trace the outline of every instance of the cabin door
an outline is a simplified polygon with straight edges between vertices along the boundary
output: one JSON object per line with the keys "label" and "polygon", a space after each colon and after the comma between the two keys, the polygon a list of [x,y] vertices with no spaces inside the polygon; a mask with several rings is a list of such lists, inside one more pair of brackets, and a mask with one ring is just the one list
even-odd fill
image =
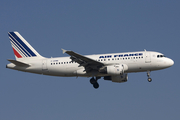
{"label": "cabin door", "polygon": [[151,63],[151,53],[149,52],[145,52],[145,63]]}

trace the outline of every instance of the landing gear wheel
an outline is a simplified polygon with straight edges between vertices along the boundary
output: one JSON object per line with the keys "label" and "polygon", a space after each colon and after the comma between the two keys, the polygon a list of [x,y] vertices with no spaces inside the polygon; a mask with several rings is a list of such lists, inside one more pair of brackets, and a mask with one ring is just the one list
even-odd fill
{"label": "landing gear wheel", "polygon": [[97,80],[101,78],[102,77],[96,77],[96,80],[93,76],[90,80],[90,82],[93,86],[95,89],[99,88],[99,84],[98,84]]}
{"label": "landing gear wheel", "polygon": [[92,79],[91,77],[90,82],[92,84],[96,83],[96,81],[93,77]]}
{"label": "landing gear wheel", "polygon": [[148,82],[151,82],[153,80],[150,78],[148,78]]}
{"label": "landing gear wheel", "polygon": [[93,86],[95,89],[99,88],[99,84],[97,82],[93,84]]}
{"label": "landing gear wheel", "polygon": [[147,71],[148,81],[149,82],[153,81],[152,80],[150,77],[150,71]]}

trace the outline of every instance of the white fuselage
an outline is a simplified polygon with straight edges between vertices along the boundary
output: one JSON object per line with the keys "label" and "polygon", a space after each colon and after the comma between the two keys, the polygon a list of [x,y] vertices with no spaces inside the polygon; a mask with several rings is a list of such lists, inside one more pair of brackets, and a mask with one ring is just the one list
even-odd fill
{"label": "white fuselage", "polygon": [[[117,53],[108,54],[88,55],[84,56],[100,62],[104,64],[105,66],[112,65],[124,64],[126,66],[125,73],[137,72],[152,71],[167,68],[173,65],[174,63],[172,59],[163,56],[163,54],[157,52],[145,51],[141,51],[137,52]],[[27,58],[29,59],[23,59],[22,63],[23,62],[30,64],[30,67],[23,67],[17,66],[12,63],[9,64],[5,67],[9,68],[22,71],[40,74],[55,76],[76,76],[89,77],[93,75],[91,74],[86,73],[85,68],[77,63],[72,61],[69,57],[58,57],[56,58],[47,58],[33,59]],[[108,76],[108,74],[97,73],[96,76]]]}

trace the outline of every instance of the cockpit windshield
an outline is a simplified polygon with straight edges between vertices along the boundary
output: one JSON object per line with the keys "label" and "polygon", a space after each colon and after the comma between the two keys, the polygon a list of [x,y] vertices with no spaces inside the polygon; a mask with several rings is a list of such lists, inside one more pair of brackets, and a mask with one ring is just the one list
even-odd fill
{"label": "cockpit windshield", "polygon": [[157,55],[157,58],[161,58],[166,56],[165,55]]}

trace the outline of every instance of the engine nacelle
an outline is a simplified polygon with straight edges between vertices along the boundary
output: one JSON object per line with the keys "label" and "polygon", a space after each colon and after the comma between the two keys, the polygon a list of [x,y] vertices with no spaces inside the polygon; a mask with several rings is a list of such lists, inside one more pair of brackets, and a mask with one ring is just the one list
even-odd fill
{"label": "engine nacelle", "polygon": [[126,74],[124,74],[122,75],[110,76],[106,76],[105,75],[104,80],[111,80],[113,82],[119,82],[117,83],[127,82],[128,78],[128,75]]}
{"label": "engine nacelle", "polygon": [[123,75],[124,71],[128,70],[128,69],[127,65],[123,64],[119,64],[121,65],[116,65],[106,66],[100,69],[99,72],[104,74],[108,74],[114,76],[119,75]]}

